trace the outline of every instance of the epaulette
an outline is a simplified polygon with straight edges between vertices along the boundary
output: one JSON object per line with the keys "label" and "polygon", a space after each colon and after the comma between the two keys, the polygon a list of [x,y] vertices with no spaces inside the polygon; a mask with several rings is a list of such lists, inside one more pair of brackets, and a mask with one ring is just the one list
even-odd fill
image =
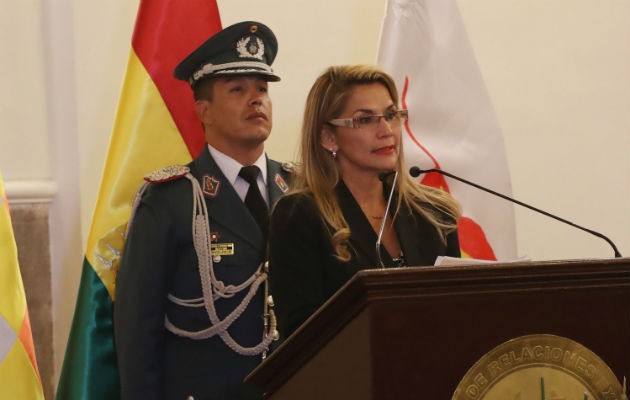
{"label": "epaulette", "polygon": [[185,176],[190,170],[187,166],[179,165],[172,165],[154,171],[148,174],[144,178],[144,180],[151,183],[157,183],[166,182],[179,179]]}
{"label": "epaulette", "polygon": [[281,168],[285,171],[290,173],[293,174],[296,172],[296,167],[294,163],[292,162],[285,162],[284,164],[283,162]]}

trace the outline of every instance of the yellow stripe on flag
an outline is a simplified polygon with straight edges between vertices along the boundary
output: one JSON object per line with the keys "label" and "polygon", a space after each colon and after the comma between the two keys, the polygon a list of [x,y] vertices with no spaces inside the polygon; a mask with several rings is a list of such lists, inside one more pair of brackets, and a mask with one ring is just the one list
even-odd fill
{"label": "yellow stripe on flag", "polygon": [[[25,294],[19,268],[17,253],[17,247],[15,241],[1,173],[0,174],[0,284],[0,315],[16,334],[13,344],[4,358],[0,360],[0,399],[43,399],[43,390],[36,367],[36,361],[33,353],[31,332],[28,317]],[[31,354],[25,349],[22,340],[28,343]]]}
{"label": "yellow stripe on flag", "polygon": [[[10,216],[7,204],[3,204],[0,208],[0,313],[15,332],[20,332],[26,309],[26,301],[24,293],[22,281],[18,266],[17,249],[13,234]],[[4,198],[4,186],[1,173],[0,176],[0,198]]]}
{"label": "yellow stripe on flag", "polygon": [[86,257],[106,287],[113,301],[114,300],[115,278],[124,241],[124,234],[131,209],[131,201],[136,190],[141,182],[141,177],[154,170],[173,164],[185,164],[191,161],[191,156],[157,88],[132,48],[130,55],[113,131],[106,161],[107,167],[103,174],[86,250]]}
{"label": "yellow stripe on flag", "polygon": [[42,387],[37,374],[25,349],[20,340],[16,340],[14,344],[2,362],[0,362],[0,399],[22,399],[35,400],[44,399]]}

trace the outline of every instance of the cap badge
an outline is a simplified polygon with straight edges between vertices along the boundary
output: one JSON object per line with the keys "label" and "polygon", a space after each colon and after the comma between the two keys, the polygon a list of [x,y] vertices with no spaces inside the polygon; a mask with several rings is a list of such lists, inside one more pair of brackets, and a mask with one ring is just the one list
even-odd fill
{"label": "cap badge", "polygon": [[254,33],[257,32],[258,28],[258,26],[256,25],[251,25],[249,28],[250,33]]}
{"label": "cap badge", "polygon": [[[252,36],[242,37],[237,43],[236,48],[238,52],[240,58],[253,58],[261,60],[263,59],[264,51],[264,43],[260,38]],[[250,40],[253,38],[255,41]]]}
{"label": "cap badge", "polygon": [[203,193],[211,197],[216,197],[221,182],[212,176],[206,175],[204,175],[203,180],[203,184],[202,189]]}

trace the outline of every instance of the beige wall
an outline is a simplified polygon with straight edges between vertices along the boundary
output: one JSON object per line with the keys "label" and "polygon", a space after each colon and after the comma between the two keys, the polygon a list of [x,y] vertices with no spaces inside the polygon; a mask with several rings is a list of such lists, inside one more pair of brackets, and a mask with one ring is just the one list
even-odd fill
{"label": "beige wall", "polygon": [[44,29],[39,2],[31,0],[16,2],[3,2],[0,14],[0,53],[3,61],[0,70],[0,146],[0,166],[6,179],[21,180],[46,179],[51,176],[49,160],[46,95],[45,67],[46,57],[44,49],[43,36]]}
{"label": "beige wall", "polygon": [[[587,0],[521,1],[489,0],[457,0],[504,133],[515,197],[611,236],[625,256],[630,255],[630,83],[629,74],[630,8],[626,0],[603,0],[595,4]],[[0,35],[0,50],[16,62],[0,65],[0,131],[0,165],[10,194],[34,179],[47,184],[48,194],[58,188],[51,213],[53,311],[55,319],[55,356],[57,369],[61,362],[73,310],[83,254],[130,45],[130,40],[138,2],[126,0],[94,1],[56,0],[54,6],[30,0],[6,4],[0,19],[4,35]],[[266,149],[275,158],[288,160],[294,157],[305,95],[318,73],[329,64],[374,62],[384,0],[286,1],[217,0],[224,25],[251,18],[267,23],[278,35],[280,48],[275,68],[284,80],[270,87],[274,103],[274,131]],[[605,242],[517,208],[518,251],[535,259],[552,259],[612,256]]]}
{"label": "beige wall", "polygon": [[[624,255],[630,255],[630,61],[630,4],[624,0],[604,0],[597,3],[581,0],[528,1],[458,0],[460,9],[503,130],[515,197],[538,206],[580,225],[602,232],[611,238]],[[612,254],[605,242],[590,235],[521,208],[516,208],[518,249],[520,254],[526,254],[536,259],[608,257]]]}

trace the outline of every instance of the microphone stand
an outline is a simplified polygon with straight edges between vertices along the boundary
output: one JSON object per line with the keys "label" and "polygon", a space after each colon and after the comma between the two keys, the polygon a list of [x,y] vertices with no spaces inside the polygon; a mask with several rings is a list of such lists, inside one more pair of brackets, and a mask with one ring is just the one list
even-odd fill
{"label": "microphone stand", "polygon": [[613,248],[616,258],[622,257],[622,256],[612,241],[604,235],[598,232],[586,228],[537,208],[502,194],[486,188],[474,183],[458,177],[445,171],[438,169],[433,169],[423,170],[416,166],[412,166],[409,171],[410,175],[415,178],[424,173],[436,172],[449,177],[487,192],[542,214],[565,223],[603,239],[608,242],[611,247]]}
{"label": "microphone stand", "polygon": [[[381,253],[380,248],[382,237],[389,212],[390,207],[393,195],[398,174],[398,171],[394,171],[394,176],[387,203],[384,217],[381,223],[379,232],[376,243],[376,253],[378,262],[381,269],[385,268],[384,264],[381,258]],[[392,173],[382,173],[378,176],[384,184],[387,176],[391,174]]]}

